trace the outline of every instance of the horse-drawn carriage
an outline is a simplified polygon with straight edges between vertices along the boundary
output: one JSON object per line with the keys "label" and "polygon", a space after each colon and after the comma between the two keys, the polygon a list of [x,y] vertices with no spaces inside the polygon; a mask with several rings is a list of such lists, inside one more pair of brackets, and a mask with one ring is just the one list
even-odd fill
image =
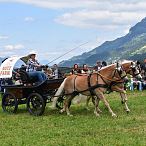
{"label": "horse-drawn carriage", "polygon": [[[92,96],[95,101],[95,110],[94,112],[96,116],[99,116],[100,110],[98,107],[99,101],[102,100],[108,109],[112,116],[117,116],[112,110],[108,102],[104,96],[105,91],[109,90],[119,92],[121,97],[122,103],[124,103],[126,112],[130,111],[127,105],[127,98],[126,93],[124,89],[124,83],[127,79],[127,74],[134,76],[138,76],[141,78],[140,72],[141,70],[139,63],[131,61],[127,61],[120,64],[118,63],[109,65],[103,68],[99,71],[95,73],[88,75],[74,75],[70,76],[65,79],[52,79],[46,80],[38,84],[31,80],[25,71],[21,70],[19,71],[20,77],[22,84],[18,85],[6,85],[2,87],[6,90],[5,91],[2,98],[2,107],[4,111],[12,112],[16,112],[19,104],[27,104],[27,108],[30,113],[37,116],[42,115],[45,109],[46,103],[51,101],[51,100],[54,95],[53,105],[59,108],[63,105],[64,95],[66,99],[62,110],[60,111],[61,113],[65,111],[67,112],[67,115],[70,115],[69,106],[70,108],[71,100],[78,94],[83,94],[88,96]],[[12,77],[12,71],[13,67],[16,61],[21,58],[15,57],[17,58],[11,58],[7,60],[1,65],[0,70],[0,78],[5,78]],[[32,85],[30,87],[28,83]],[[59,90],[56,92],[57,88]]]}
{"label": "horse-drawn carriage", "polygon": [[[44,81],[40,83],[35,83],[35,81],[28,76],[27,72],[23,70],[19,70],[18,72],[20,76],[19,80],[21,80],[21,84],[3,85],[2,87],[4,90],[4,92],[2,96],[2,107],[5,112],[15,113],[17,111],[18,107],[18,105],[22,104],[26,104],[28,110],[31,114],[36,116],[41,115],[43,114],[45,109],[46,103],[51,102],[52,98],[54,95],[58,87],[59,87],[63,80],[63,78],[57,79],[47,79]],[[11,78],[13,73],[12,74],[14,66],[19,59],[23,60],[25,58],[21,57],[13,57],[5,60],[2,64],[0,68],[0,78]],[[62,105],[63,100],[59,101],[58,100],[57,106],[59,109]]]}

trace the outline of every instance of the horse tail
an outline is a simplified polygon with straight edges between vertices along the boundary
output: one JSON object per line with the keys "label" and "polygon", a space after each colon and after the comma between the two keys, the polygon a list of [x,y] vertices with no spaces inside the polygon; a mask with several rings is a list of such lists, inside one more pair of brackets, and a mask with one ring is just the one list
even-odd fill
{"label": "horse tail", "polygon": [[61,94],[63,94],[64,90],[64,85],[67,78],[66,77],[60,86],[55,94],[54,98],[53,99],[52,108],[56,108],[56,105],[57,101]]}

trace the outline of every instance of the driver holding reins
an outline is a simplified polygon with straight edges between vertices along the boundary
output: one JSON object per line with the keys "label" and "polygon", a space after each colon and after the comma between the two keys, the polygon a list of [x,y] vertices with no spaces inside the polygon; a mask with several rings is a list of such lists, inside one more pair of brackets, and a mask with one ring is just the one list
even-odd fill
{"label": "driver holding reins", "polygon": [[28,56],[29,58],[27,62],[27,67],[26,71],[27,71],[29,76],[33,78],[37,78],[37,82],[42,82],[46,80],[47,78],[47,76],[41,71],[40,70],[42,66],[43,65],[40,65],[36,59],[36,53],[37,52],[34,51],[30,52]]}
{"label": "driver holding reins", "polygon": [[36,57],[36,52],[35,51],[31,51],[28,56],[29,58],[27,62],[27,70],[28,72],[37,71],[40,67],[41,69],[41,66],[37,60],[35,59]]}

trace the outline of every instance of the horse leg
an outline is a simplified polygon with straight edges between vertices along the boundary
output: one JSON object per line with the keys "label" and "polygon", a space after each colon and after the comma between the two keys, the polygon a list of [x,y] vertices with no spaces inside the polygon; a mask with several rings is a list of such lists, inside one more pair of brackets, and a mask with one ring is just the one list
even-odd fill
{"label": "horse leg", "polygon": [[70,115],[69,104],[75,96],[74,95],[70,95],[72,96],[68,96],[70,97],[68,98],[66,103],[65,104],[66,112],[68,116],[73,116],[71,113]]}
{"label": "horse leg", "polygon": [[91,96],[87,96],[86,105],[85,109],[86,108],[87,110],[91,110],[89,108],[89,102],[91,98]]}
{"label": "horse leg", "polygon": [[71,96],[67,96],[65,100],[63,109],[60,110],[60,113],[63,113],[65,110],[68,116],[72,116],[70,113],[69,109],[69,105],[72,100],[75,96],[73,95],[69,95]]}
{"label": "horse leg", "polygon": [[[100,99],[96,96],[97,97],[93,96],[92,97],[92,101],[93,105],[95,105],[95,101],[96,103],[96,108],[94,112],[95,114],[96,112],[96,111],[100,114],[101,112],[102,114],[102,112],[99,107],[99,103]],[[96,97],[96,101],[95,100]]]}
{"label": "horse leg", "polygon": [[102,113],[102,112],[99,107],[99,104],[100,98],[97,98],[97,100],[98,108],[97,106],[98,113]]}
{"label": "horse leg", "polygon": [[[96,116],[97,117],[101,116],[99,114],[98,103],[99,105],[98,98],[96,95],[94,98],[94,104],[95,106],[94,113]],[[92,96],[92,98],[93,98],[93,97]]]}
{"label": "horse leg", "polygon": [[118,117],[116,115],[112,110],[108,102],[104,96],[103,93],[99,93],[101,94],[97,94],[97,95],[103,102],[108,109],[109,111],[112,115],[112,117]]}
{"label": "horse leg", "polygon": [[129,113],[130,111],[129,107],[128,109],[127,100],[127,95],[124,93],[120,93],[121,98],[123,103],[124,103],[126,112]]}

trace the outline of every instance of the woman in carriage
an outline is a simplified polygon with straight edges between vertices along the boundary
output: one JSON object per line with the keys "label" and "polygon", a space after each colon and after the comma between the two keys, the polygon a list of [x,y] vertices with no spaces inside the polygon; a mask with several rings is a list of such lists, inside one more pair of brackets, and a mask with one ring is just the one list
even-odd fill
{"label": "woman in carriage", "polygon": [[80,70],[78,64],[74,64],[73,68],[70,74],[81,74],[81,68]]}

